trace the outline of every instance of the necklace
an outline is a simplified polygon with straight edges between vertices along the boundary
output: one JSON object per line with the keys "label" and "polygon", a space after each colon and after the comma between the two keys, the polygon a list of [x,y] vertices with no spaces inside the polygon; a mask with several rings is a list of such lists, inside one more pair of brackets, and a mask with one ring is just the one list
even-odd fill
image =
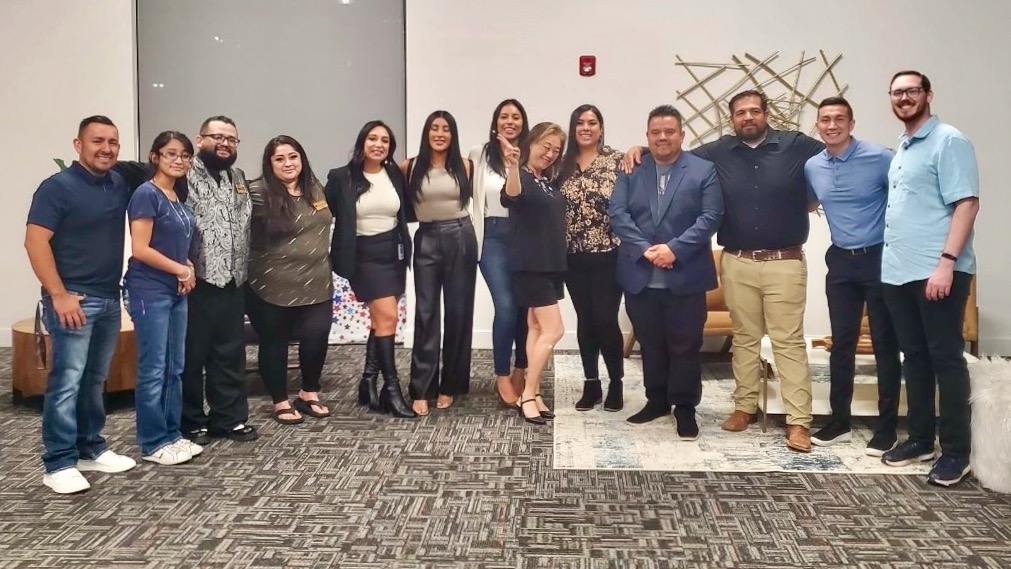
{"label": "necklace", "polygon": [[553,196],[554,192],[553,188],[547,183],[546,178],[542,177],[535,173],[530,169],[526,166],[524,166],[523,169],[532,175],[539,188],[549,196]]}
{"label": "necklace", "polygon": [[[187,240],[191,239],[193,231],[193,222],[187,213],[184,205],[175,200],[169,199],[169,191],[160,186],[152,180],[152,184],[162,192],[168,202],[171,209],[179,223],[183,228],[184,234]],[[173,190],[172,195],[176,194]]]}

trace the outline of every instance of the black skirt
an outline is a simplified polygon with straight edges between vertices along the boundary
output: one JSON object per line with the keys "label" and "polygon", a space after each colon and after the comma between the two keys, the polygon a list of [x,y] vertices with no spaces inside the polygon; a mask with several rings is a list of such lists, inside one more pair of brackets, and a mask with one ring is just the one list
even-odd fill
{"label": "black skirt", "polygon": [[381,298],[401,295],[405,292],[406,274],[406,265],[403,259],[397,229],[372,236],[356,236],[355,270],[353,277],[349,279],[349,283],[358,300],[368,302]]}
{"label": "black skirt", "polygon": [[522,271],[512,273],[512,279],[516,304],[521,307],[525,308],[542,307],[557,304],[559,300],[564,299],[564,273],[558,272],[544,272]]}

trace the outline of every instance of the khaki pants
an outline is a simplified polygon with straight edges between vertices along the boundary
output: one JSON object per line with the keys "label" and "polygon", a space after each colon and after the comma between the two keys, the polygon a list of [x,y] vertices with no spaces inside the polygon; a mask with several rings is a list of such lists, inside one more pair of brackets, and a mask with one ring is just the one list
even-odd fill
{"label": "khaki pants", "polygon": [[803,328],[806,294],[807,269],[805,260],[754,261],[748,258],[724,254],[721,263],[722,286],[733,325],[733,370],[737,385],[734,396],[735,409],[752,414],[757,413],[760,385],[760,346],[763,335],[768,334],[772,343],[775,362],[781,382],[782,394],[787,414],[787,424],[810,427],[812,402],[810,374]]}

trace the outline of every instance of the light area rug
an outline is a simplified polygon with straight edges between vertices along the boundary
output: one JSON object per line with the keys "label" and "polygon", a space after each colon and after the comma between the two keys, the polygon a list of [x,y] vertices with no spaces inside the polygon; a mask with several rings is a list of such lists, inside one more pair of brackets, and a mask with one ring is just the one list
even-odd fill
{"label": "light area rug", "polygon": [[[633,425],[624,420],[645,405],[641,360],[636,356],[625,360],[625,408],[619,412],[604,412],[599,404],[593,411],[579,412],[573,408],[581,394],[584,379],[579,355],[557,354],[554,359],[555,386],[554,467],[560,469],[749,472],[865,473],[899,475],[924,475],[929,471],[930,463],[897,468],[885,465],[877,458],[864,455],[864,449],[872,434],[870,427],[859,422],[854,424],[853,441],[826,447],[815,447],[811,453],[799,453],[786,448],[782,416],[770,416],[768,432],[763,433],[757,423],[743,433],[731,433],[720,429],[721,423],[733,409],[732,396],[735,384],[732,377],[717,377],[712,370],[729,371],[729,364],[704,367],[702,401],[697,410],[701,433],[699,440],[689,442],[677,440],[672,419],[668,416],[644,425]],[[873,381],[858,375],[857,382]]]}

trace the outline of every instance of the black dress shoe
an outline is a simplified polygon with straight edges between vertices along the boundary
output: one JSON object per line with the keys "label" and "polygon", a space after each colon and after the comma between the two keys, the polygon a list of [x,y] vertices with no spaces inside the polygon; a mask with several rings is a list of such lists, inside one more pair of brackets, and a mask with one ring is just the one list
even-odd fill
{"label": "black dress shoe", "polygon": [[233,441],[240,442],[250,442],[258,439],[258,434],[255,428],[241,422],[240,424],[227,431],[212,430],[208,432],[210,437],[221,438],[227,438]]}
{"label": "black dress shoe", "polygon": [[641,410],[627,419],[628,422],[634,424],[644,424],[665,416],[670,412],[670,408],[666,405],[662,405],[651,402],[647,402],[646,406]]}
{"label": "black dress shoe", "polygon": [[197,429],[183,433],[183,437],[195,444],[202,446],[204,446],[210,443],[211,439],[206,428],[200,428],[202,429]]}
{"label": "black dress shoe", "polygon": [[697,422],[695,408],[679,406],[672,409],[672,416],[675,424],[675,428],[678,439],[684,441],[693,441],[698,439],[700,435],[700,429]]}

